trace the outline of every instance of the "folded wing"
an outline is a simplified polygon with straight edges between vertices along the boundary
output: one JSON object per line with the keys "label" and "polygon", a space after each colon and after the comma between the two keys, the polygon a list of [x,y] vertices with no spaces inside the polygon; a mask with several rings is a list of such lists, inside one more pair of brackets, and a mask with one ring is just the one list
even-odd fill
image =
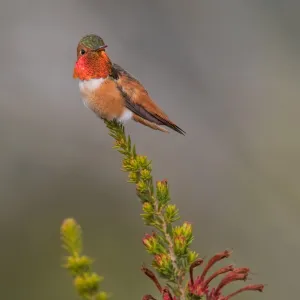
{"label": "folded wing", "polygon": [[163,125],[168,127],[179,133],[184,135],[186,131],[184,131],[169,119],[167,115],[154,103],[148,93],[145,89],[140,82],[118,65],[114,63],[112,75],[115,80],[117,84],[117,87],[124,98],[126,107],[139,117],[144,119],[152,123],[159,125]]}

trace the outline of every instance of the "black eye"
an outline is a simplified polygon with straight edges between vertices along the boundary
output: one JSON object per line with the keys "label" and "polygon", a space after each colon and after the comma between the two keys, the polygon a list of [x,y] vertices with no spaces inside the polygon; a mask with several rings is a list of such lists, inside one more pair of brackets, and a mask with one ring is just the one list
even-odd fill
{"label": "black eye", "polygon": [[81,55],[83,55],[87,52],[83,49],[81,49],[80,52]]}

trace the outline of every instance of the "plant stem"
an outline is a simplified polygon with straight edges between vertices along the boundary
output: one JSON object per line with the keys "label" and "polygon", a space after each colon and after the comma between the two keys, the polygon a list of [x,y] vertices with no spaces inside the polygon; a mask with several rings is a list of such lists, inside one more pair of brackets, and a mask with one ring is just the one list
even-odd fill
{"label": "plant stem", "polygon": [[176,276],[175,281],[176,279],[176,284],[178,288],[179,295],[179,299],[185,299],[184,287],[182,286],[182,282],[180,274],[179,275],[180,271],[177,262],[176,255],[174,251],[173,241],[167,229],[167,223],[164,217],[159,208],[159,204],[156,198],[157,197],[153,197],[154,201],[154,207],[157,215],[160,219],[162,223],[162,230],[168,245],[168,250],[170,257]]}
{"label": "plant stem", "polygon": [[[146,185],[147,194],[150,199],[146,200],[152,202],[154,209],[154,213],[159,221],[161,226],[157,227],[158,226],[152,225],[162,232],[163,235],[166,242],[166,249],[170,257],[171,262],[174,272],[174,282],[176,286],[176,292],[180,295],[176,297],[179,300],[185,300],[185,292],[183,284],[183,276],[184,272],[178,264],[177,258],[174,249],[174,243],[172,237],[168,231],[168,226],[169,222],[165,218],[162,208],[160,206],[159,200],[154,194],[152,174],[152,168],[144,165],[137,168],[135,164],[137,162],[136,158],[140,156],[135,153],[135,146],[132,147],[130,137],[126,137],[125,131],[123,126],[115,121],[110,122],[105,120],[106,125],[110,130],[110,135],[115,139],[116,143],[116,147],[120,153],[124,155],[127,160],[125,166],[123,160],[123,167],[127,172],[136,173],[134,181],[137,185],[141,182]],[[148,179],[142,179],[142,174],[140,173],[144,170],[148,170],[150,178]],[[143,201],[137,187],[137,193],[139,198]],[[129,165],[132,160],[134,163],[133,165]],[[146,162],[148,160],[146,156]]]}

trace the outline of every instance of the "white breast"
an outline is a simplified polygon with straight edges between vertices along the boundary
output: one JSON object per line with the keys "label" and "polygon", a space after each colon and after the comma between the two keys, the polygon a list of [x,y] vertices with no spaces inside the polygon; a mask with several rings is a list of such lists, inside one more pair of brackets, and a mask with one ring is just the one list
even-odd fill
{"label": "white breast", "polygon": [[79,87],[81,92],[87,91],[92,92],[98,88],[105,80],[105,78],[99,78],[95,79],[85,80],[79,81]]}
{"label": "white breast", "polygon": [[79,88],[81,93],[81,97],[84,104],[87,108],[91,108],[89,106],[89,99],[87,98],[90,93],[92,93],[98,88],[102,85],[106,78],[96,78],[98,79],[83,80],[79,81]]}

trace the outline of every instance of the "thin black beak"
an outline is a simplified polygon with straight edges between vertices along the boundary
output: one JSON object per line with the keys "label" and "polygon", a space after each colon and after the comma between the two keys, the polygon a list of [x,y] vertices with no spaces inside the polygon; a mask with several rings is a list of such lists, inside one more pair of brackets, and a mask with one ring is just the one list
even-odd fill
{"label": "thin black beak", "polygon": [[104,45],[94,50],[95,51],[100,51],[105,49],[106,47],[107,49],[107,45]]}

